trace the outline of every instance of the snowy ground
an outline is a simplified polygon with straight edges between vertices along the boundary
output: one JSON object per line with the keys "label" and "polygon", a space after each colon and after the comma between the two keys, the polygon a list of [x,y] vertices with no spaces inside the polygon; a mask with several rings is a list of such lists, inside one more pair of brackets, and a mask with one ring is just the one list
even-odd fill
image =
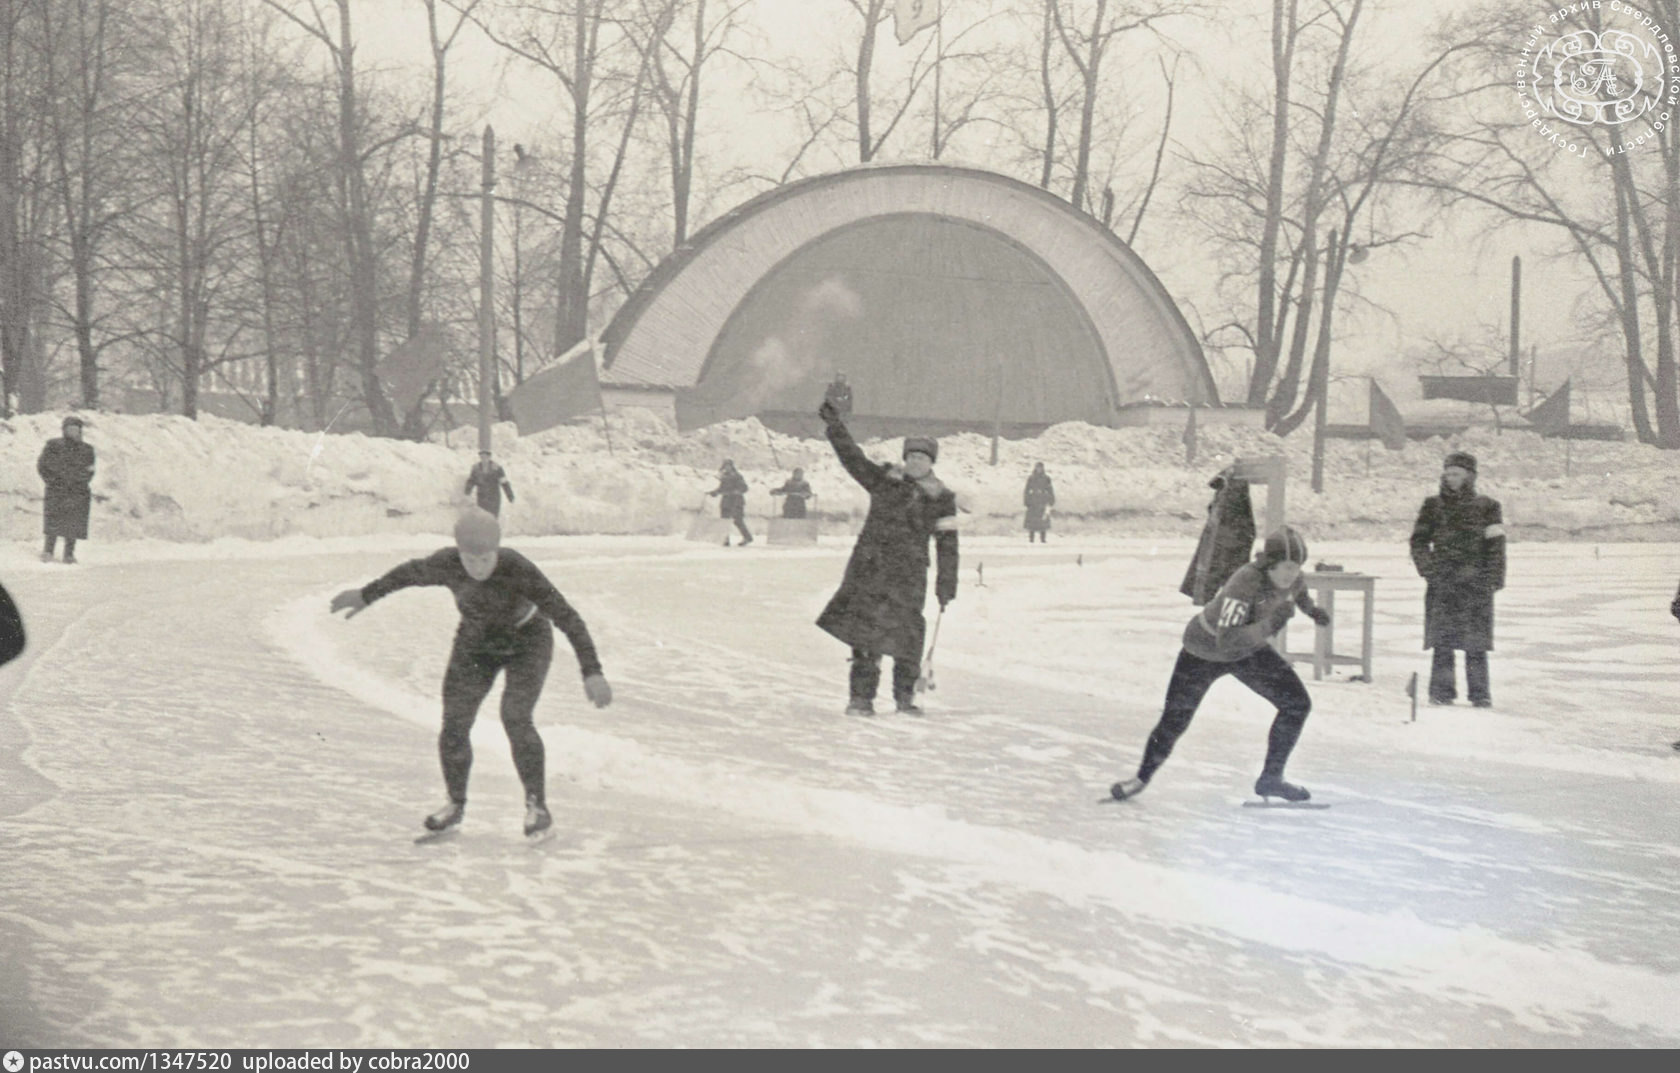
{"label": "snowy ground", "polygon": [[[1399,541],[1313,544],[1313,555],[1377,575],[1375,682],[1310,680],[1316,707],[1289,773],[1333,808],[1290,812],[1239,808],[1259,768],[1268,712],[1237,684],[1221,683],[1149,793],[1129,804],[1098,804],[1112,779],[1131,770],[1156,713],[1190,603],[1176,592],[1194,536],[1027,544],[1016,537],[965,537],[961,593],[943,623],[927,717],[843,718],[845,651],[810,624],[838,580],[849,542],[839,537],[813,549],[700,547],[669,536],[519,538],[590,622],[618,700],[606,711],[587,706],[563,638],[540,710],[560,837],[534,848],[522,843],[517,785],[491,699],[480,722],[468,824],[453,842],[415,847],[419,818],[443,800],[435,763],[436,693],[454,614],[442,590],[401,592],[349,622],[326,615],[328,596],[440,541],[411,535],[251,544],[96,543],[76,568],[33,562],[27,543],[0,548],[0,570],[32,626],[31,650],[0,677],[0,1044],[11,1046],[1304,1046],[1673,1047],[1680,1043],[1680,753],[1680,630],[1666,612],[1680,556],[1676,544],[1513,544],[1493,663],[1494,710],[1410,708],[1402,686],[1428,659],[1420,648],[1422,591]],[[1338,643],[1356,644],[1358,600],[1340,596]]]}

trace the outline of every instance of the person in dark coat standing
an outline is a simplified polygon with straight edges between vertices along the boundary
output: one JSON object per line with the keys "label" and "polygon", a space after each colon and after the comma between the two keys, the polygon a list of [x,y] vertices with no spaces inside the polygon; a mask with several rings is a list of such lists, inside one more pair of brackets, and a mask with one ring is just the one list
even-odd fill
{"label": "person in dark coat standing", "polygon": [[955,496],[931,472],[939,447],[931,437],[907,437],[904,443],[902,467],[870,461],[850,434],[839,411],[829,399],[818,410],[836,454],[847,472],[869,493],[869,507],[839,588],[817,620],[817,625],[852,648],[848,714],[873,716],[883,654],[894,659],[892,690],[898,712],[922,714],[914,699],[926,631],[923,609],[926,600],[930,537],[937,547],[936,597],[941,610],[956,596],[959,554]]}
{"label": "person in dark coat standing", "polygon": [[21,655],[25,648],[27,638],[22,617],[14,601],[4,587],[0,585],[0,666],[9,663]]}
{"label": "person in dark coat standing", "polygon": [[[753,542],[753,537],[744,520],[745,508],[745,495],[748,490],[748,485],[731,460],[725,460],[720,468],[718,487],[708,492],[707,496],[720,496],[720,517],[732,521],[742,537],[741,546],[745,546]],[[731,541],[726,531],[724,546],[731,546]]]}
{"label": "person in dark coat standing", "polygon": [[1197,548],[1180,587],[1180,592],[1190,597],[1195,606],[1205,606],[1236,570],[1249,561],[1257,535],[1248,480],[1232,475],[1230,466],[1210,480],[1209,487],[1215,490]]}
{"label": "person in dark coat standing", "polygon": [[39,456],[37,470],[44,483],[43,529],[45,538],[41,561],[52,562],[57,538],[65,538],[63,561],[68,564],[75,563],[75,542],[87,538],[92,495],[90,487],[95,468],[95,450],[83,440],[84,420],[72,414],[62,420],[62,436],[48,441]]}
{"label": "person in dark coat standing", "polygon": [[[1671,603],[1670,608],[1671,614],[1678,620],[1680,620],[1680,587],[1677,587],[1676,595]],[[1674,750],[1680,751],[1680,741],[1676,741],[1673,745]]]}
{"label": "person in dark coat standing", "polygon": [[811,487],[804,477],[802,468],[795,468],[790,478],[781,486],[770,491],[771,496],[781,495],[786,497],[783,502],[782,517],[788,519],[803,519],[807,517],[807,500],[813,496]]}
{"label": "person in dark coat standing", "polygon": [[1477,708],[1492,707],[1487,653],[1493,649],[1494,593],[1504,587],[1506,571],[1506,541],[1500,502],[1476,492],[1477,461],[1466,451],[1446,455],[1438,494],[1425,499],[1410,538],[1411,558],[1426,583],[1424,648],[1434,650],[1428,693],[1429,704],[1451,705],[1457,695],[1454,651],[1463,650],[1468,697]]}
{"label": "person in dark coat standing", "polygon": [[1182,647],[1171,675],[1161,717],[1149,737],[1136,776],[1113,784],[1110,795],[1122,801],[1142,792],[1189,725],[1209,688],[1228,673],[1277,707],[1262,772],[1254,787],[1256,794],[1296,802],[1310,800],[1309,791],[1284,780],[1284,769],[1312,706],[1304,684],[1289,662],[1270,645],[1270,639],[1284,628],[1298,606],[1320,626],[1329,625],[1330,615],[1313,602],[1301,577],[1307,554],[1305,542],[1295,530],[1286,526],[1268,535],[1260,555],[1234,572],[1211,601],[1189,621],[1182,634]]}
{"label": "person in dark coat standing", "polygon": [[852,391],[845,374],[841,372],[837,372],[834,379],[828,386],[825,392],[825,400],[833,404],[840,417],[845,418],[852,413],[853,402]]}
{"label": "person in dark coat standing", "polygon": [[554,629],[564,632],[578,661],[587,698],[601,709],[611,704],[612,695],[585,622],[535,564],[517,551],[500,546],[500,526],[494,516],[477,508],[467,508],[455,525],[455,545],[403,563],[368,584],[338,593],[330,602],[330,611],[352,617],[370,604],[402,588],[439,585],[449,589],[461,614],[443,681],[443,722],[437,745],[449,802],[423,822],[433,832],[455,828],[463,819],[472,758],[470,730],[498,672],[503,674],[501,717],[526,798],[525,835],[538,835],[553,825],[545,800],[545,751],[532,717],[552,660]]}
{"label": "person in dark coat standing", "polygon": [[1053,484],[1046,471],[1042,462],[1038,462],[1027,480],[1023,494],[1023,501],[1026,509],[1025,527],[1029,534],[1029,543],[1033,542],[1035,535],[1040,542],[1047,542],[1047,534],[1051,524],[1050,516],[1055,500]]}
{"label": "person in dark coat standing", "polygon": [[510,504],[515,500],[513,490],[503,468],[492,459],[492,453],[488,451],[479,451],[479,460],[469,473],[463,492],[472,493],[476,490],[476,499],[479,507],[494,516],[499,516],[501,496],[504,491]]}

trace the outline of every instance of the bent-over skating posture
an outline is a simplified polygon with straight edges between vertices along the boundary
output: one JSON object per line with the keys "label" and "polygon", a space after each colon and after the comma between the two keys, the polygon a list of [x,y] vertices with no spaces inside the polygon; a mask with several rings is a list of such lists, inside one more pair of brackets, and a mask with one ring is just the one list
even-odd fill
{"label": "bent-over skating posture", "polygon": [[429,830],[440,831],[459,825],[463,817],[472,758],[470,730],[499,670],[505,675],[500,714],[526,798],[525,835],[536,835],[552,826],[545,795],[544,745],[532,718],[553,654],[552,628],[564,632],[580,665],[586,695],[598,707],[607,707],[613,697],[585,623],[541,570],[520,552],[500,546],[500,525],[488,512],[470,507],[455,524],[455,545],[401,564],[362,588],[343,591],[331,600],[331,610],[351,617],[376,600],[408,586],[448,586],[460,615],[442,687],[443,721],[437,744],[449,803],[423,821]]}
{"label": "bent-over skating posture", "polygon": [[1297,532],[1286,526],[1268,535],[1259,557],[1237,569],[1213,599],[1189,621],[1183,633],[1183,645],[1170,679],[1162,715],[1148,739],[1136,776],[1113,784],[1112,797],[1123,800],[1141,792],[1173,750],[1174,744],[1188,727],[1209,687],[1228,673],[1276,706],[1263,770],[1254,787],[1256,794],[1298,802],[1311,798],[1307,790],[1284,780],[1284,769],[1312,706],[1303,682],[1286,659],[1269,645],[1270,638],[1284,628],[1297,605],[1319,625],[1328,625],[1331,616],[1315,605],[1306,591],[1300,574],[1307,557],[1306,545]]}
{"label": "bent-over skating posture", "polygon": [[850,434],[833,400],[825,400],[819,409],[829,439],[843,467],[869,494],[869,509],[847,565],[842,584],[818,618],[817,625],[852,648],[847,714],[873,716],[883,654],[893,655],[893,693],[898,712],[922,714],[914,699],[926,629],[923,607],[926,599],[930,536],[937,546],[936,596],[941,610],[956,596],[958,563],[955,495],[932,474],[939,446],[931,437],[907,437],[903,444],[903,466],[889,466],[869,460]]}

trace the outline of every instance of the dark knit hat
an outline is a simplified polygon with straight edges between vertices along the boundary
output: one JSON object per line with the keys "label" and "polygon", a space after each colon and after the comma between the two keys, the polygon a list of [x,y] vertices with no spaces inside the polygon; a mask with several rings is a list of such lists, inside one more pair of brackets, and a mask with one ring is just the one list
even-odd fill
{"label": "dark knit hat", "polygon": [[86,423],[82,417],[72,414],[65,417],[61,423],[61,427],[66,429],[71,426],[83,427]]}
{"label": "dark knit hat", "polygon": [[913,451],[922,453],[928,456],[931,461],[937,461],[938,449],[937,441],[930,437],[912,436],[905,439],[903,449],[903,454],[906,458]]}
{"label": "dark knit hat", "polygon": [[483,555],[495,550],[499,546],[501,536],[499,522],[495,516],[477,507],[469,507],[462,512],[454,526],[454,535],[458,548],[470,554]]}
{"label": "dark knit hat", "polygon": [[1474,475],[1477,471],[1477,461],[1472,454],[1462,451],[1455,451],[1447,455],[1443,462],[1443,469],[1455,466],[1464,469]]}
{"label": "dark knit hat", "polygon": [[1268,535],[1265,540],[1260,560],[1266,568],[1284,561],[1288,561],[1304,564],[1308,556],[1308,550],[1303,538],[1292,527],[1284,526]]}

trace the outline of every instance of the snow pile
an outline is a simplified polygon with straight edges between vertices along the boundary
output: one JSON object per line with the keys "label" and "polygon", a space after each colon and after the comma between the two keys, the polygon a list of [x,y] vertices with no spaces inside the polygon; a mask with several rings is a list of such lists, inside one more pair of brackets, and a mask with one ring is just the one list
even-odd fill
{"label": "snow pile", "polygon": [[[1288,518],[1311,532],[1387,539],[1407,533],[1421,499],[1435,490],[1440,460],[1448,450],[1464,448],[1479,456],[1482,489],[1502,500],[1511,530],[1524,538],[1673,539],[1680,530],[1680,467],[1674,454],[1637,444],[1543,440],[1529,432],[1476,430],[1391,452],[1374,443],[1331,439],[1325,447],[1325,494],[1310,493],[1311,437],[1303,431],[1286,440],[1254,428],[1216,425],[1200,429],[1195,460],[1187,463],[1181,429],[1170,425],[1112,429],[1071,422],[1052,427],[1034,440],[1002,441],[993,467],[990,437],[967,433],[943,438],[936,472],[959,494],[969,532],[1004,534],[1020,530],[1022,485],[1034,462],[1042,461],[1056,484],[1056,532],[1111,535],[1197,532],[1210,496],[1206,481],[1233,460],[1282,454],[1288,463]],[[92,535],[103,540],[150,538],[174,541],[447,532],[477,451],[476,432],[460,428],[427,443],[265,428],[211,417],[98,414],[85,434],[98,453]],[[681,533],[697,510],[715,514],[718,501],[706,497],[722,459],[732,459],[749,480],[748,513],[761,520],[780,509],[770,491],[800,466],[818,494],[814,506],[831,534],[856,526],[868,501],[823,442],[780,435],[749,418],[680,434],[651,410],[629,409],[521,439],[510,423],[493,429],[494,452],[508,473],[517,499],[502,514],[511,535]],[[59,413],[22,416],[0,423],[0,495],[5,537],[32,540],[39,532],[42,486],[33,466],[44,441],[59,434]],[[871,458],[897,459],[901,440],[866,441]]]}

